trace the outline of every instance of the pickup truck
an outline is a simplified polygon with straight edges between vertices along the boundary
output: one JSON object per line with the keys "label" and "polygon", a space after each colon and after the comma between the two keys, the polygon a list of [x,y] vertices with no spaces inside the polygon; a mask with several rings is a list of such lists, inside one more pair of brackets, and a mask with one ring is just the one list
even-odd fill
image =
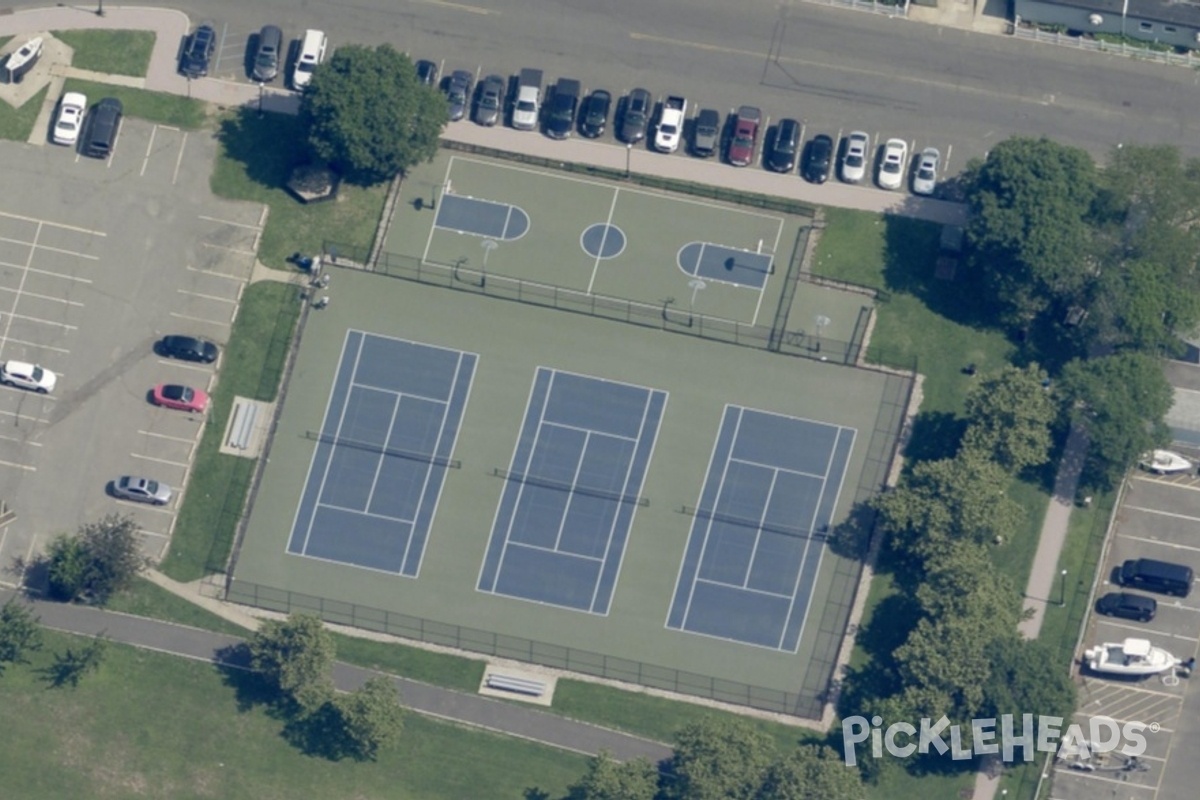
{"label": "pickup truck", "polygon": [[654,143],[656,148],[661,151],[670,153],[676,151],[680,141],[687,108],[687,100],[681,96],[668,96],[664,101]]}
{"label": "pickup truck", "polygon": [[515,129],[522,130],[533,130],[537,127],[540,111],[542,84],[542,71],[535,69],[522,69],[519,74],[518,85],[512,116],[512,124]]}
{"label": "pickup truck", "polygon": [[729,144],[728,155],[729,163],[734,166],[748,166],[753,162],[759,129],[762,118],[761,112],[757,107],[741,106],[736,110],[736,123],[732,139]]}

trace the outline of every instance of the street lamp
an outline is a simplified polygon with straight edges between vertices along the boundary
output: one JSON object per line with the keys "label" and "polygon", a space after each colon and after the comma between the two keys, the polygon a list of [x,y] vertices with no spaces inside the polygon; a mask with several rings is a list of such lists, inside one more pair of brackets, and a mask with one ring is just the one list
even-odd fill
{"label": "street lamp", "polygon": [[103,0],[99,0],[98,4],[98,8],[96,12],[97,16],[103,17],[105,14],[103,3]]}
{"label": "street lamp", "polygon": [[259,90],[258,99],[258,115],[260,118],[264,116],[263,104],[264,96],[264,83],[259,81],[258,86]]}
{"label": "street lamp", "polygon": [[481,244],[484,251],[483,262],[480,278],[480,286],[483,287],[486,285],[486,272],[489,254],[499,246],[498,242],[492,239],[485,239]]}
{"label": "street lamp", "polygon": [[631,155],[633,147],[633,143],[627,143],[626,177],[627,181],[631,176]]}
{"label": "street lamp", "polygon": [[1059,606],[1065,606],[1065,588],[1067,576],[1067,570],[1061,570],[1060,596],[1059,601]]}

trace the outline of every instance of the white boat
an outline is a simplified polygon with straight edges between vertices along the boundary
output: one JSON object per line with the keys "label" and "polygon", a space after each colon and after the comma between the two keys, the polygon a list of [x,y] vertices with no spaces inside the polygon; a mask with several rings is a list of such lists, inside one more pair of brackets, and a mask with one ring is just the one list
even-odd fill
{"label": "white boat", "polygon": [[1154,450],[1143,457],[1139,464],[1144,469],[1157,474],[1171,474],[1190,471],[1193,467],[1192,461],[1183,456],[1170,450]]}
{"label": "white boat", "polygon": [[4,66],[8,73],[9,80],[13,82],[20,82],[21,78],[36,64],[42,53],[43,43],[42,37],[35,37],[27,42],[9,56]]}
{"label": "white boat", "polygon": [[1096,673],[1125,676],[1148,676],[1168,671],[1180,665],[1181,661],[1163,649],[1152,645],[1149,640],[1137,638],[1128,638],[1120,643],[1105,643],[1087,650],[1084,655],[1084,664]]}

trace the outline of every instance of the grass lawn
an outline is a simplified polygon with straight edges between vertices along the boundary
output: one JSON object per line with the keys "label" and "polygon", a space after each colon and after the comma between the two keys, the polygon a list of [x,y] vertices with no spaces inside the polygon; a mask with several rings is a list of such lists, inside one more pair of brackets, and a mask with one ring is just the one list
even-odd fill
{"label": "grass lawn", "polygon": [[69,31],[53,31],[52,35],[74,49],[71,65],[75,68],[113,75],[146,77],[156,36],[152,31],[128,30],[73,30]]}
{"label": "grass lawn", "polygon": [[111,643],[99,673],[85,677],[76,689],[48,689],[38,672],[52,661],[52,653],[87,640],[47,631],[45,651],[35,654],[34,664],[7,669],[0,683],[0,728],[5,731],[5,745],[0,751],[5,800],[45,800],[49,798],[244,798],[251,800],[294,798],[394,798],[398,800],[456,800],[479,797],[521,800],[535,787],[551,798],[562,796],[567,785],[584,771],[586,760],[581,756],[513,738],[476,731],[410,714],[398,749],[382,755],[378,762],[333,762],[303,754],[281,736],[283,725],[239,686],[239,675],[226,676],[210,665]]}
{"label": "grass lawn", "polygon": [[173,535],[170,550],[161,567],[164,573],[184,583],[224,569],[255,463],[253,459],[219,453],[219,446],[235,395],[271,402],[275,399],[286,354],[300,310],[295,286],[268,280],[248,286],[243,295],[237,318],[220,362],[221,379],[217,386]]}
{"label": "grass lawn", "polygon": [[72,78],[65,81],[64,92],[75,91],[84,93],[92,104],[104,97],[112,97],[121,101],[125,115],[187,130],[195,130],[203,127],[207,120],[205,102],[167,93],[87,81]]}
{"label": "grass lawn", "polygon": [[248,635],[248,630],[220,616],[200,607],[144,578],[138,578],[131,590],[111,598],[104,608],[108,610],[139,616],[151,617],[188,626],[236,636]]}
{"label": "grass lawn", "polygon": [[310,204],[300,203],[284,189],[292,170],[308,160],[301,122],[293,116],[268,113],[260,117],[254,111],[242,109],[224,118],[220,127],[221,149],[211,182],[213,193],[223,197],[261,202],[269,205],[271,210],[260,244],[258,259],[272,268],[290,269],[285,259],[295,252],[318,254],[327,240],[368,244],[372,242],[380,219],[387,190],[387,185],[364,188],[342,184],[335,200]]}
{"label": "grass lawn", "polygon": [[36,119],[45,101],[49,86],[46,87],[18,108],[14,108],[5,102],[0,102],[0,139],[24,142],[30,139]]}

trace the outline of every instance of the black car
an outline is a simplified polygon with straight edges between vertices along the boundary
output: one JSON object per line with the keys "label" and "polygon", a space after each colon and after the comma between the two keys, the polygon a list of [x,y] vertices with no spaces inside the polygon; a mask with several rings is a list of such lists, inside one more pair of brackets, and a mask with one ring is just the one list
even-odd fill
{"label": "black car", "polygon": [[801,127],[798,121],[791,119],[782,119],[777,127],[774,143],[766,162],[768,167],[774,171],[781,172],[789,172],[795,167],[800,147],[800,141]]}
{"label": "black car", "polygon": [[163,338],[159,345],[159,351],[161,355],[182,360],[206,363],[212,363],[217,359],[219,351],[216,345],[206,340],[195,337],[180,335],[170,335]]}
{"label": "black car", "polygon": [[197,28],[187,39],[180,58],[179,72],[186,77],[194,79],[204,77],[208,74],[209,64],[215,48],[216,37],[215,30],[209,25],[205,24]]}
{"label": "black car", "polygon": [[432,86],[437,84],[439,72],[438,64],[428,60],[419,60],[416,64],[416,69],[418,80],[423,84]]}
{"label": "black car", "polygon": [[831,173],[834,150],[834,143],[830,136],[822,134],[813,138],[806,147],[801,170],[804,179],[815,184],[822,184],[827,181]]}
{"label": "black car", "polygon": [[703,158],[711,157],[716,151],[720,142],[721,128],[721,117],[719,112],[713,109],[707,108],[700,110],[695,119],[693,128],[692,151],[694,155]]}
{"label": "black car", "polygon": [[548,136],[555,139],[565,139],[569,137],[575,124],[581,90],[580,82],[573,79],[560,78],[557,82],[552,96],[546,107],[546,118],[545,131]]}
{"label": "black car", "polygon": [[109,157],[115,144],[123,116],[123,105],[117,98],[102,98],[88,113],[82,152],[89,157],[104,159]]}
{"label": "black car", "polygon": [[460,120],[465,116],[469,102],[474,78],[473,74],[464,70],[455,70],[451,75],[447,89],[447,95],[449,104],[450,120],[455,121]]}
{"label": "black car", "polygon": [[645,137],[653,105],[653,98],[647,90],[640,88],[632,90],[626,99],[623,112],[619,138],[623,141],[631,144],[642,141]]}
{"label": "black car", "polygon": [[1155,617],[1157,604],[1153,598],[1127,593],[1108,593],[1096,602],[1096,611],[1101,614],[1144,622],[1148,622]]}
{"label": "black car", "polygon": [[475,112],[475,123],[484,126],[495,126],[501,118],[506,87],[506,81],[499,75],[489,75],[482,83]]}
{"label": "black car", "polygon": [[583,109],[580,129],[582,134],[590,138],[596,138],[602,136],[605,130],[611,106],[612,98],[611,94],[604,90],[596,90],[588,97]]}

